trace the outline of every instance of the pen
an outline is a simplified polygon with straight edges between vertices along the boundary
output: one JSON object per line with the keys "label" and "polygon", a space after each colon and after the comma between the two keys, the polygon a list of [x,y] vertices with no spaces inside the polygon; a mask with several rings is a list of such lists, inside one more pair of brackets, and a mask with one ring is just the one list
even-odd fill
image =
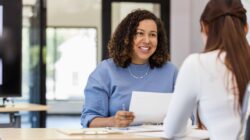
{"label": "pen", "polygon": [[[122,111],[126,111],[126,108],[124,102],[122,105]],[[123,116],[125,120],[127,117],[126,115]]]}
{"label": "pen", "polygon": [[129,130],[129,127],[106,127],[107,130],[111,131],[124,130]]}
{"label": "pen", "polygon": [[125,111],[126,111],[126,108],[124,102],[122,105],[122,110]]}
{"label": "pen", "polygon": [[[124,102],[122,105],[122,111],[126,111],[126,108]],[[127,127],[123,127],[119,128],[119,130],[129,130],[129,128]],[[125,120],[127,117],[125,114],[124,116],[123,116]]]}
{"label": "pen", "polygon": [[129,130],[129,127],[119,127],[121,128],[117,128],[120,130]]}

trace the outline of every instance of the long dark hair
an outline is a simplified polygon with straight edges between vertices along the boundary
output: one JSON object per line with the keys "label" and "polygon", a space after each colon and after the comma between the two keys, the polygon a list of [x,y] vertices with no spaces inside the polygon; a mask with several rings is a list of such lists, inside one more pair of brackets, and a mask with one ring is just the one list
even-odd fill
{"label": "long dark hair", "polygon": [[235,102],[239,110],[242,105],[243,99],[247,85],[250,79],[250,48],[248,42],[246,38],[246,32],[247,24],[246,11],[243,6],[240,0],[210,0],[206,6],[201,16],[200,21],[208,30],[207,33],[207,41],[204,52],[208,52],[216,50],[220,50],[219,56],[222,52],[226,52],[225,60],[225,64],[228,69],[233,75],[232,82],[236,84],[233,92],[235,96]]}
{"label": "long dark hair", "polygon": [[158,41],[157,48],[155,52],[149,59],[149,63],[151,68],[157,67],[161,67],[164,63],[170,59],[168,51],[167,40],[167,39],[164,27],[162,21],[158,18],[152,13],[146,10],[137,9],[126,16],[117,27],[113,35],[108,44],[109,55],[114,61],[118,66],[125,68],[131,63],[131,56],[133,49],[132,50],[133,44],[133,39],[136,33],[136,30],[139,25],[139,22],[143,20],[150,19],[154,21],[156,23],[157,27],[157,36]]}

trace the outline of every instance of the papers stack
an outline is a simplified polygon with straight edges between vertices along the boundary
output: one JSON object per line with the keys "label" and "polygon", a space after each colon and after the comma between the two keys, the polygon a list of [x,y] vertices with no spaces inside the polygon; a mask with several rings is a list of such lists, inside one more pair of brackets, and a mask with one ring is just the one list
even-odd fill
{"label": "papers stack", "polygon": [[107,128],[107,129],[112,130],[116,132],[125,133],[132,133],[147,132],[160,132],[164,130],[163,125],[142,125],[138,126],[132,126],[123,128],[111,127]]}
{"label": "papers stack", "polygon": [[121,133],[113,130],[110,130],[106,128],[83,128],[81,129],[59,129],[56,131],[63,133],[67,135],[101,135],[110,134],[114,134]]}
{"label": "papers stack", "polygon": [[140,126],[134,126],[122,128],[116,127],[97,128],[91,128],[73,129],[58,129],[58,131],[67,135],[97,135],[110,134],[125,133],[129,133],[146,132],[156,132],[163,131],[163,126],[147,125],[142,125]]}

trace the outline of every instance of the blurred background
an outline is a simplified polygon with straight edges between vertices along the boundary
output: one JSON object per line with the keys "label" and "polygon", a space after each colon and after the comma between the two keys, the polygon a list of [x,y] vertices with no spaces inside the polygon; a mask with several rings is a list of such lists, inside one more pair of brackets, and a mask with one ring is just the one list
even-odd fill
{"label": "blurred background", "polygon": [[[208,0],[22,0],[22,37],[21,41],[22,45],[22,57],[21,61],[22,69],[22,82],[21,80],[22,93],[22,97],[12,97],[17,102],[28,102],[42,104],[47,104],[50,109],[46,112],[37,112],[33,113],[25,112],[21,112],[22,118],[21,128],[34,127],[63,128],[81,128],[80,121],[80,116],[84,101],[83,91],[89,74],[101,60],[107,58],[107,43],[111,35],[115,28],[124,17],[133,10],[138,8],[150,10],[163,20],[168,34],[171,60],[176,66],[180,67],[185,57],[191,53],[200,52],[204,46],[200,34],[200,28],[199,17],[204,7]],[[246,9],[250,10],[250,0],[243,0]],[[7,120],[1,118],[0,123]],[[0,118],[3,116],[7,114],[0,114]]]}

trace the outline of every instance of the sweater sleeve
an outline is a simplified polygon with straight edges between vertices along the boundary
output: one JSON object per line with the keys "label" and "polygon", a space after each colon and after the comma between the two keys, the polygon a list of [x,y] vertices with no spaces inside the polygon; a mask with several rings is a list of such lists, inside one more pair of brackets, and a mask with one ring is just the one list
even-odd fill
{"label": "sweater sleeve", "polygon": [[103,75],[105,76],[103,68],[95,70],[92,74],[91,74],[89,78],[86,86],[84,91],[85,99],[85,103],[82,111],[81,120],[81,125],[84,127],[89,127],[89,124],[94,118],[99,117],[108,117],[109,107],[108,103],[109,98],[109,94],[108,83],[109,83],[107,78],[103,77]]}
{"label": "sweater sleeve", "polygon": [[167,137],[167,138],[171,138],[182,137],[186,135],[187,131],[187,124],[190,117],[197,103],[197,90],[198,76],[199,74],[197,70],[197,55],[190,55],[184,62],[179,72],[176,83],[174,92],[170,105],[167,115],[164,121],[165,133]]}

